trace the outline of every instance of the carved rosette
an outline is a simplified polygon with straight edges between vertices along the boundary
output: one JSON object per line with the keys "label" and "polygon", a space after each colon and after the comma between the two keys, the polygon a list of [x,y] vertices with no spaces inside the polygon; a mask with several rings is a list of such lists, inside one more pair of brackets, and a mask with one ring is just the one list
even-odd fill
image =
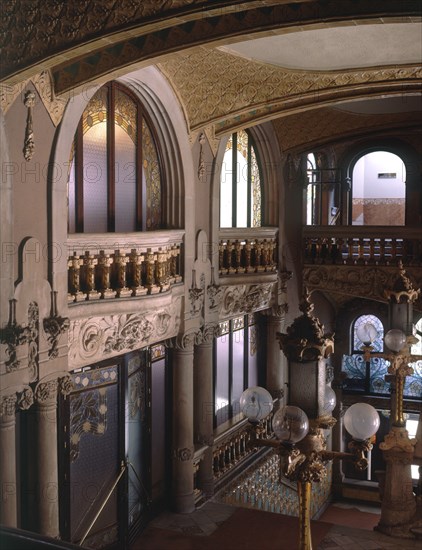
{"label": "carved rosette", "polygon": [[185,447],[186,448],[179,449],[175,449],[173,453],[174,458],[179,461],[184,462],[186,462],[192,460],[194,455],[194,451],[193,448],[189,448]]}
{"label": "carved rosette", "polygon": [[302,303],[299,309],[304,313],[295,319],[293,323],[287,330],[287,334],[277,333],[277,338],[280,344],[281,349],[289,360],[298,362],[315,361],[322,357],[327,358],[334,350],[334,343],[332,335],[324,335],[324,328],[317,318],[312,315],[313,305],[310,301],[310,294],[306,288]]}

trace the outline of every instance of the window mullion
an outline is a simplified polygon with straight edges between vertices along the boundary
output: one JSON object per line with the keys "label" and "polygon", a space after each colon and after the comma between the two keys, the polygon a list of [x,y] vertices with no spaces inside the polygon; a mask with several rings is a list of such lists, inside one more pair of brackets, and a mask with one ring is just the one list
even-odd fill
{"label": "window mullion", "polygon": [[252,227],[251,212],[252,189],[251,166],[251,142],[249,138],[249,133],[248,136],[247,160],[247,227]]}
{"label": "window mullion", "polygon": [[107,201],[107,227],[109,232],[115,232],[115,208],[116,202],[115,191],[115,92],[114,87],[112,84],[108,89],[108,106],[107,129],[107,183],[108,194]]}
{"label": "window mullion", "polygon": [[75,228],[76,232],[84,232],[84,176],[83,153],[83,134],[82,119],[77,128],[74,145],[75,151],[74,157],[75,171]]}
{"label": "window mullion", "polygon": [[136,135],[136,226],[139,231],[145,230],[146,218],[143,214],[144,200],[143,201],[144,190],[142,165],[143,167],[143,157],[142,148],[143,144],[142,127],[142,123],[143,119],[141,109],[137,106]]}
{"label": "window mullion", "polygon": [[232,137],[232,227],[237,227],[237,135],[235,132]]}
{"label": "window mullion", "polygon": [[230,321],[229,340],[229,389],[228,393],[229,407],[229,418],[233,417],[233,408],[232,404],[233,394],[233,339],[234,335],[233,326],[233,321]]}

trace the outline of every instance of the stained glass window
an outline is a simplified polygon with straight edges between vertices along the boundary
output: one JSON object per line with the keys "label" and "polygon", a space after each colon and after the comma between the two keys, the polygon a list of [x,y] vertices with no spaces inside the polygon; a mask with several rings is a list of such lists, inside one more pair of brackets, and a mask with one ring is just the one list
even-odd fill
{"label": "stained glass window", "polygon": [[262,182],[258,155],[250,133],[245,129],[231,135],[227,143],[222,166],[220,182],[220,227],[259,227],[262,223]]}
{"label": "stained glass window", "polygon": [[131,91],[116,83],[109,83],[96,92],[85,109],[76,133],[71,158],[71,169],[69,175],[68,194],[69,232],[126,232],[157,229],[161,227],[161,200],[162,172],[157,144],[152,127],[137,98]]}
{"label": "stained glass window", "polygon": [[[418,398],[422,399],[422,360],[418,360],[409,364],[413,369],[413,374],[406,377],[404,389],[404,397],[413,398]],[[413,345],[410,352],[415,355],[422,355],[422,317],[415,327],[415,335],[419,341]]]}
{"label": "stained glass window", "polygon": [[343,355],[342,364],[342,370],[347,376],[345,383],[345,390],[361,392],[367,394],[388,394],[390,390],[390,384],[386,382],[385,377],[388,373],[389,362],[383,358],[375,357],[370,357],[369,361],[365,361],[362,350],[363,342],[357,337],[357,332],[359,328],[370,325],[371,326],[375,337],[371,344],[374,353],[383,351],[383,345],[384,329],[381,320],[373,315],[362,315],[355,320],[352,326],[352,353],[349,355]]}

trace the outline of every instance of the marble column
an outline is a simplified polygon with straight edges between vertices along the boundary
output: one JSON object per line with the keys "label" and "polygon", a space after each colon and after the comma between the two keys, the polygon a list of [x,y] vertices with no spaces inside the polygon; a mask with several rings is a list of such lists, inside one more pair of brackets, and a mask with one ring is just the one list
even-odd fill
{"label": "marble column", "polygon": [[212,447],[213,443],[213,340],[219,325],[204,329],[202,342],[194,348],[194,439],[197,444],[208,447],[204,454],[199,466],[198,477],[198,485],[206,497],[211,497],[214,492],[213,459],[213,451]]}
{"label": "marble column", "polygon": [[173,382],[173,398],[172,419],[173,425],[172,442],[172,501],[174,510],[179,513],[190,513],[195,509],[194,496],[193,458],[194,454],[193,435],[193,347],[196,333],[189,333],[180,338],[174,346],[171,353],[171,363]]}
{"label": "marble column", "polygon": [[55,538],[59,536],[59,512],[58,489],[58,463],[57,440],[57,399],[58,379],[39,383],[35,391],[34,421],[35,451],[35,473],[37,480],[35,486],[35,493],[36,507],[34,511],[36,518],[36,530],[41,534]]}
{"label": "marble column", "polygon": [[285,318],[286,306],[279,306],[263,312],[266,332],[266,386],[273,398],[281,399],[284,395],[286,360],[278,342],[276,334],[282,331]]}
{"label": "marble column", "polygon": [[15,436],[16,414],[16,406],[17,398],[16,393],[2,397],[0,413],[0,479],[1,495],[0,518],[0,524],[9,527],[17,527],[17,494],[16,471],[16,443]]}

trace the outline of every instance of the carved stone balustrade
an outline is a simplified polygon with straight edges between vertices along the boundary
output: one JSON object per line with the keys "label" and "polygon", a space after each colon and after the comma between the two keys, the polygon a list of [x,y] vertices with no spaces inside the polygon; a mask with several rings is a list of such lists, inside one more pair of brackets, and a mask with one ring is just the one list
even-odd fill
{"label": "carved stone balustrade", "polygon": [[305,263],[310,264],[385,265],[397,265],[400,260],[405,265],[422,265],[422,232],[420,227],[388,226],[306,226],[303,231]]}
{"label": "carved stone balustrade", "polygon": [[[401,262],[406,268],[406,272],[417,288],[422,285],[422,228],[397,226],[392,227],[376,226],[306,226],[303,231],[303,249],[304,257],[303,282],[311,290],[319,290],[327,292],[340,303],[348,300],[353,297],[361,297],[386,302],[384,288],[391,288],[397,277],[397,267]],[[415,303],[415,309],[422,310],[422,301],[420,297]]]}
{"label": "carved stone balustrade", "polygon": [[219,238],[219,272],[220,276],[225,276],[233,274],[264,273],[273,273],[277,271],[278,252],[277,228],[252,228],[220,229]]}
{"label": "carved stone balustrade", "polygon": [[[222,434],[216,437],[213,447],[213,471],[214,479],[217,480],[232,470],[241,462],[254,452],[254,448],[249,443],[255,439],[252,426],[246,421],[236,425]],[[272,427],[271,429],[272,413],[263,422],[264,429],[259,438],[266,439],[272,437]]]}
{"label": "carved stone balustrade", "polygon": [[108,234],[70,235],[68,239],[68,303],[115,298],[127,298],[161,293],[169,290],[171,286],[183,282],[181,270],[181,256],[183,235],[182,231],[173,230],[164,232],[155,232],[139,234]]}

